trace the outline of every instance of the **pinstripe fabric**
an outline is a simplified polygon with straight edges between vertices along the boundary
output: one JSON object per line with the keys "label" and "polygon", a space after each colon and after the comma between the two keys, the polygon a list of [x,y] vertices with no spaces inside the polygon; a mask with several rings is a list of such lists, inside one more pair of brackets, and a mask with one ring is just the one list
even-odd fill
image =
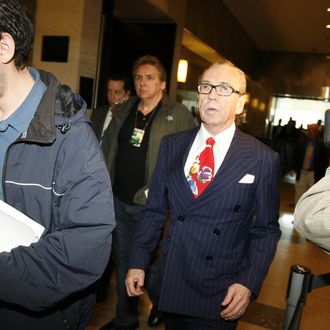
{"label": "pinstripe fabric", "polygon": [[[238,282],[251,289],[255,298],[259,291],[275,252],[280,233],[278,222],[279,196],[278,188],[279,156],[260,142],[236,129],[234,137],[225,159],[213,180],[201,196],[195,199],[185,178],[184,171],[184,164],[190,148],[197,133],[197,128],[164,138],[160,150],[147,205],[143,211],[133,246],[130,262],[130,268],[146,268],[149,261],[149,253],[155,246],[161,233],[165,217],[169,207],[171,219],[165,238],[161,241],[162,263],[162,286],[159,308],[164,311],[210,319],[217,319],[221,310],[220,304],[229,285]],[[255,182],[248,184],[238,183],[246,174],[255,175]]]}

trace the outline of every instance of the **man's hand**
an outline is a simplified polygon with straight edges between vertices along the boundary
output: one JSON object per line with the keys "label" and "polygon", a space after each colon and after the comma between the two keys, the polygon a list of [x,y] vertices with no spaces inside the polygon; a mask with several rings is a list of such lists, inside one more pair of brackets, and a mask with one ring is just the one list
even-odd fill
{"label": "man's hand", "polygon": [[129,269],[126,277],[125,284],[127,289],[127,293],[129,297],[142,295],[144,293],[142,289],[144,285],[145,273],[142,269]]}
{"label": "man's hand", "polygon": [[227,307],[221,312],[220,316],[226,320],[233,320],[237,319],[242,316],[246,309],[248,305],[250,300],[251,292],[248,288],[240,284],[236,283],[229,287],[226,295],[224,299],[220,305]]}

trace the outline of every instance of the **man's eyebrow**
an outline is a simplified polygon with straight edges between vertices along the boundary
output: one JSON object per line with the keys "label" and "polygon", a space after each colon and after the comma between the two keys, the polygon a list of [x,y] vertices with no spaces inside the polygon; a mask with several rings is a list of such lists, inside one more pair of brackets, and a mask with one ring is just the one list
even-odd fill
{"label": "man's eyebrow", "polygon": [[219,82],[215,82],[207,80],[203,80],[199,83],[204,83],[216,85],[226,85],[230,86],[230,83],[229,83],[225,81]]}
{"label": "man's eyebrow", "polygon": [[147,73],[145,74],[136,74],[135,77],[140,77],[145,76],[152,77],[157,75],[153,73]]}

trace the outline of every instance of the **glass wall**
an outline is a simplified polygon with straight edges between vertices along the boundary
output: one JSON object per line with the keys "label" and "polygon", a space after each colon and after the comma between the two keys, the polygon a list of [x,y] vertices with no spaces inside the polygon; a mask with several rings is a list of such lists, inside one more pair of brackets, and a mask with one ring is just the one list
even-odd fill
{"label": "glass wall", "polygon": [[270,117],[269,118],[273,125],[278,125],[279,120],[281,119],[281,125],[287,124],[290,118],[296,122],[296,128],[302,127],[306,129],[308,124],[315,123],[319,122],[317,121],[322,119],[322,124],[324,124],[324,114],[327,109],[330,109],[330,101],[307,99],[295,98],[289,97],[277,96],[272,98],[270,113]]}

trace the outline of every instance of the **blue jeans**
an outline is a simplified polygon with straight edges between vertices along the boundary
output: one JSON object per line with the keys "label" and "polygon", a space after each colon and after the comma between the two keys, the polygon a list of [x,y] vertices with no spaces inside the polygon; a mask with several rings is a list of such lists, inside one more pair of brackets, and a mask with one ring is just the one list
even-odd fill
{"label": "blue jeans", "polygon": [[[117,325],[128,325],[138,320],[138,311],[137,307],[138,303],[138,297],[128,297],[125,284],[125,280],[128,269],[128,264],[132,243],[140,213],[144,206],[133,204],[126,204],[114,196],[114,207],[117,225],[113,233],[112,258],[116,269],[117,281],[117,297],[116,316],[115,320]],[[159,263],[157,259],[154,264],[149,267],[145,285],[151,300],[154,306],[158,306],[159,294],[159,288],[160,284],[159,277]]]}

